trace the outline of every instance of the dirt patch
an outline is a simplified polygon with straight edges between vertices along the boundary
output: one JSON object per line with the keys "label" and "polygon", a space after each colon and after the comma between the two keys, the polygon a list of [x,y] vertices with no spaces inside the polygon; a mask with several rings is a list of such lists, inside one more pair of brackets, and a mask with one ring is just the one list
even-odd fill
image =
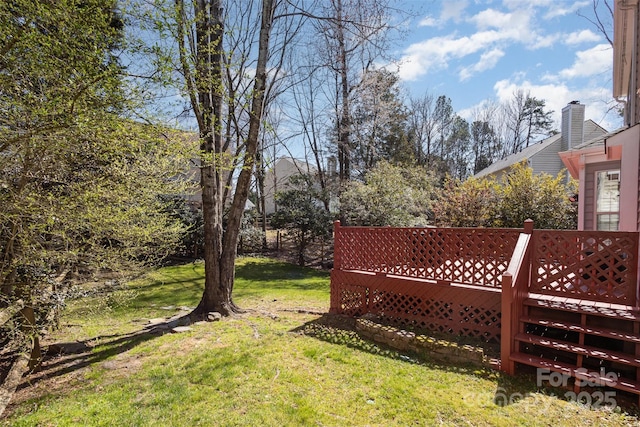
{"label": "dirt patch", "polygon": [[82,365],[82,360],[92,351],[85,343],[67,343],[65,344],[52,344],[47,346],[47,351],[43,355],[43,360],[37,371],[26,375],[13,396],[3,415],[8,417],[19,406],[30,400],[36,399],[51,394],[67,394],[85,385],[84,380],[88,367]]}

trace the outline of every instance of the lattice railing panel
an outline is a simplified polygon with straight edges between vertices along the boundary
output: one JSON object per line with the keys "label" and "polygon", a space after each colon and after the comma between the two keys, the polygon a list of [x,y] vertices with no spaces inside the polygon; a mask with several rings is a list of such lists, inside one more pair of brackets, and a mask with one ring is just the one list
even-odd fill
{"label": "lattice railing panel", "polygon": [[519,235],[519,230],[513,229],[428,228],[353,227],[337,227],[334,246],[339,254],[339,269],[379,272],[406,277],[422,278],[440,281],[499,288],[501,276],[506,270]]}
{"label": "lattice railing panel", "polygon": [[490,342],[499,342],[500,330],[500,310],[499,299],[488,306],[483,306],[479,301],[469,302],[464,302],[459,299],[459,295],[449,294],[452,298],[442,299],[431,297],[418,298],[411,295],[405,295],[387,291],[373,291],[373,297],[377,302],[370,307],[371,312],[382,315],[386,319],[401,325],[409,325],[438,332],[475,338]]}
{"label": "lattice railing panel", "polygon": [[359,272],[337,272],[332,272],[332,297],[339,296],[337,300],[332,302],[332,308],[335,312],[352,316],[367,313],[374,313],[393,323],[403,326],[409,325],[437,332],[476,338],[489,342],[500,342],[500,292],[493,289],[464,287],[451,285],[428,283],[417,279],[393,277],[388,277],[383,274],[375,274]]}
{"label": "lattice railing panel", "polygon": [[578,298],[595,301],[619,303],[636,305],[636,284],[638,241],[638,233],[582,231],[535,230],[533,234],[534,243],[532,258],[532,276],[530,292]]}

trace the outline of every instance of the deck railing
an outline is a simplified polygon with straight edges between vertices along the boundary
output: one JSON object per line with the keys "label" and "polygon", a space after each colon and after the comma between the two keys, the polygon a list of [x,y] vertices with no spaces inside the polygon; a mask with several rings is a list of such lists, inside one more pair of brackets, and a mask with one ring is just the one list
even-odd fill
{"label": "deck railing", "polygon": [[[511,314],[503,311],[509,307],[517,315],[517,295],[534,294],[619,304],[638,307],[638,233],[580,231],[534,230],[531,222],[526,223],[523,229],[423,228],[363,227],[342,227],[338,221],[334,224],[335,241],[334,267],[331,283],[331,312],[357,315],[372,312],[400,323],[408,323],[440,331],[477,337],[499,343],[503,324],[511,321]],[[510,289],[507,302],[501,301],[503,289]],[[521,246],[523,237],[526,241],[526,249]],[[504,277],[513,282],[507,284]]]}
{"label": "deck railing", "polygon": [[409,324],[439,332],[465,335],[491,342],[500,342],[500,291],[502,274],[506,271],[521,230],[515,229],[354,227],[343,227],[336,221],[334,228],[334,265],[331,282],[331,312],[356,316],[371,312],[380,315],[391,321],[403,325]]}
{"label": "deck railing", "polygon": [[531,265],[531,283],[528,292],[546,295],[575,298],[589,301],[621,304],[638,307],[636,276],[638,265],[638,232],[630,232],[578,231],[560,230],[535,230],[533,233]]}
{"label": "deck railing", "polygon": [[[512,338],[519,330],[519,320],[522,314],[523,302],[529,285],[531,272],[531,241],[533,225],[532,221],[526,221],[524,231],[520,235],[508,268],[502,278],[501,313],[501,335],[500,348],[502,369],[510,373],[514,372],[515,364],[509,357],[515,350],[515,342]],[[502,339],[508,337],[510,339]]]}
{"label": "deck railing", "polygon": [[338,220],[334,225],[335,246],[334,269],[380,273],[411,278],[427,279],[441,282],[500,288],[501,275],[505,272],[517,241],[520,230],[516,229],[442,228],[346,227],[341,227]]}

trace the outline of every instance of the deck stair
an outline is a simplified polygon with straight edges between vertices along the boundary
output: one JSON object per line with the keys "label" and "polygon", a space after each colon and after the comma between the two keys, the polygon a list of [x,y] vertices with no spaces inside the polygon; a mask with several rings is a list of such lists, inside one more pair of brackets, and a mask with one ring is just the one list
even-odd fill
{"label": "deck stair", "polygon": [[579,381],[575,381],[576,377],[596,385],[608,387],[633,395],[640,396],[640,312],[636,307],[566,298],[550,298],[545,295],[529,295],[524,300],[523,309],[515,336],[515,352],[511,354],[511,360],[517,363],[560,373],[572,377],[571,385],[577,394],[580,390]]}

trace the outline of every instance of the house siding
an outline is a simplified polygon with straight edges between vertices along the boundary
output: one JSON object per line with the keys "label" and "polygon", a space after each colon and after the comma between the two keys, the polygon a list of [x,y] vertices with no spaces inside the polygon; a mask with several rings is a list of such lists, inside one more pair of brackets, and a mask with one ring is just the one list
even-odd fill
{"label": "house siding", "polygon": [[[637,206],[637,213],[638,211],[636,223],[637,228],[635,229],[640,230],[640,178],[639,179],[638,191]],[[639,174],[638,176],[640,177],[640,162],[638,166]]]}
{"label": "house siding", "polygon": [[612,161],[610,162],[606,162],[587,164],[585,168],[585,188],[581,195],[584,199],[584,230],[596,230],[595,215],[595,195],[596,191],[595,186],[595,174],[597,171],[617,169],[620,168],[620,161]]}
{"label": "house siding", "polygon": [[292,176],[296,176],[302,174],[316,174],[316,169],[312,166],[302,161],[290,158],[279,158],[276,162],[273,168],[267,171],[265,175],[265,186],[264,190],[265,200],[265,211],[268,215],[274,213],[276,209],[275,198],[275,193],[287,190],[289,187],[289,180]]}
{"label": "house siding", "polygon": [[584,142],[590,141],[594,139],[603,137],[607,132],[603,128],[596,124],[590,121],[585,121],[584,126]]}
{"label": "house siding", "polygon": [[555,176],[564,168],[562,161],[558,154],[561,144],[560,138],[559,140],[549,145],[549,146],[535,154],[529,159],[529,163],[535,174],[546,173]]}

